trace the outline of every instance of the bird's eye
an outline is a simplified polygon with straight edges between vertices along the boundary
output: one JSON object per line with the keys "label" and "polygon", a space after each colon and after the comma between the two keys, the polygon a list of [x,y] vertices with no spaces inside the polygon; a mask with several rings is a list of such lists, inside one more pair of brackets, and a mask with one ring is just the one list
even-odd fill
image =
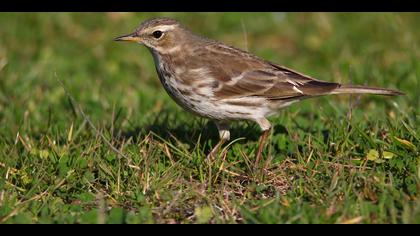
{"label": "bird's eye", "polygon": [[157,39],[159,39],[163,34],[163,32],[158,30],[153,32],[153,37]]}

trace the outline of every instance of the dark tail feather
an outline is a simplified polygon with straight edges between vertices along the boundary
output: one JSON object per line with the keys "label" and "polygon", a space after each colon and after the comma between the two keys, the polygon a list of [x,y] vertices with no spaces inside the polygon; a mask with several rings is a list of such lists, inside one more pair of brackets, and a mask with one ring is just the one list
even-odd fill
{"label": "dark tail feather", "polygon": [[332,91],[331,94],[371,94],[380,95],[391,96],[406,95],[402,92],[397,90],[388,89],[384,88],[370,87],[354,85],[341,85],[341,86]]}

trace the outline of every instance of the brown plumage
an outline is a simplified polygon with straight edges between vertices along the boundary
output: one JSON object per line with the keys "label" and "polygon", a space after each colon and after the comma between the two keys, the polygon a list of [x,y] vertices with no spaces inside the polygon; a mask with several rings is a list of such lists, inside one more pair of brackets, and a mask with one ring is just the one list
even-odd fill
{"label": "brown plumage", "polygon": [[[248,52],[193,34],[178,22],[168,18],[159,18],[146,21],[140,25],[134,33],[116,38],[117,41],[134,41],[146,46],[152,53],[160,80],[168,93],[181,107],[195,114],[214,120],[218,128],[221,140],[226,140],[230,138],[228,123],[233,120],[251,120],[259,124],[263,132],[257,154],[257,163],[261,157],[262,148],[271,126],[266,117],[277,113],[281,108],[303,99],[332,94],[343,94],[362,93],[394,96],[403,94],[400,91],[382,88],[348,85],[318,80],[298,72],[262,59]],[[223,142],[220,142],[212,151],[216,151]]]}

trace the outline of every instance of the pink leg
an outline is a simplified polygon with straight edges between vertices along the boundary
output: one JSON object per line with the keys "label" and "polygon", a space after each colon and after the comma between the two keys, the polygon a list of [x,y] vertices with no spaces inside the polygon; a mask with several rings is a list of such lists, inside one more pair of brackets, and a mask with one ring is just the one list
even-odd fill
{"label": "pink leg", "polygon": [[263,131],[259,139],[259,145],[258,150],[256,155],[256,159],[254,168],[258,168],[259,163],[262,157],[262,152],[264,148],[266,141],[270,133],[271,129],[271,125],[269,121],[267,119],[263,118],[258,120],[257,121]]}
{"label": "pink leg", "polygon": [[255,166],[257,167],[260,161],[262,156],[262,152],[264,148],[268,135],[269,136],[271,129],[267,129],[269,130],[264,130],[259,139],[259,145],[256,157]]}

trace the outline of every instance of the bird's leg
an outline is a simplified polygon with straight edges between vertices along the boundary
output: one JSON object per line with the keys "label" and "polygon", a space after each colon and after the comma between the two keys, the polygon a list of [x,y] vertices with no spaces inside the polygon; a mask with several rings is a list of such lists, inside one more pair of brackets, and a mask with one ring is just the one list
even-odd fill
{"label": "bird's leg", "polygon": [[266,140],[270,133],[271,129],[271,125],[269,121],[265,118],[261,118],[256,121],[263,131],[259,139],[259,145],[256,157],[254,168],[257,168],[261,159],[262,155],[262,152],[264,148]]}
{"label": "bird's leg", "polygon": [[207,158],[214,159],[215,156],[218,152],[220,148],[225,142],[230,140],[229,124],[227,122],[219,121],[215,121],[219,134],[219,136],[220,140],[207,156]]}

